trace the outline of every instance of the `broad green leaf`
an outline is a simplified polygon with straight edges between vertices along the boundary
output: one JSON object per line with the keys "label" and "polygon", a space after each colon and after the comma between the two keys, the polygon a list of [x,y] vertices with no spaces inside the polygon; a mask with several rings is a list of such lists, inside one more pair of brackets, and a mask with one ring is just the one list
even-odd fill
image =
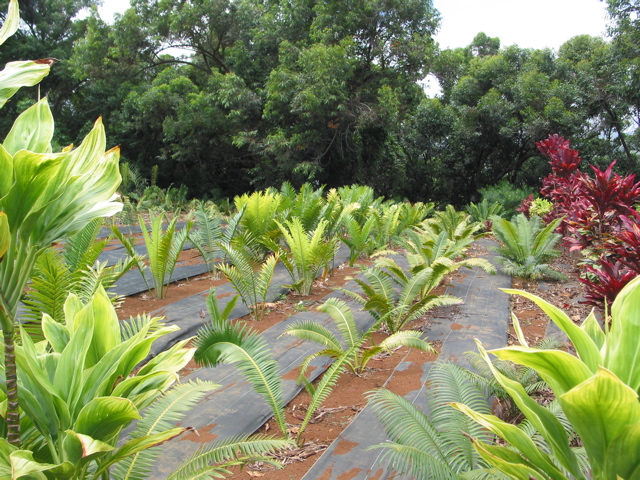
{"label": "broad green leaf", "polygon": [[17,0],[10,0],[7,13],[5,17],[4,22],[0,30],[0,45],[2,44],[11,36],[16,32],[19,26],[19,8]]}
{"label": "broad green leaf", "polygon": [[587,453],[595,475],[599,476],[604,470],[605,455],[610,445],[624,430],[627,426],[637,424],[640,420],[640,405],[636,391],[624,384],[617,376],[607,369],[600,367],[594,376],[563,395],[559,396],[560,403],[565,414],[580,437]]}
{"label": "broad green leaf", "polygon": [[120,327],[118,318],[116,312],[103,287],[101,285],[98,290],[91,300],[90,305],[93,311],[93,334],[91,338],[91,343],[86,356],[85,368],[89,368],[93,366],[108,352],[120,343]]}
{"label": "broad green leaf", "polygon": [[87,435],[97,440],[106,441],[110,440],[113,434],[125,427],[133,420],[141,418],[134,404],[130,400],[118,397],[98,397],[89,402],[80,412],[73,428],[75,432]]}
{"label": "broad green leaf", "polygon": [[613,372],[623,382],[637,392],[640,391],[640,343],[638,339],[640,335],[640,277],[636,277],[623,288],[616,298],[611,307],[611,314],[612,318],[611,327],[607,337],[605,359],[604,366]]}
{"label": "broad green leaf", "polygon": [[[56,465],[37,462],[33,458],[33,452],[26,450],[16,450],[9,455],[11,467],[11,479],[18,479],[23,476],[31,475],[46,471],[56,467]],[[42,476],[43,479],[47,477]]]}
{"label": "broad green leaf", "polygon": [[53,61],[49,59],[43,59],[32,61],[17,61],[7,63],[4,69],[0,73],[0,109],[22,86],[32,86],[38,83],[49,73],[50,67]]}
{"label": "broad green leaf", "polygon": [[536,467],[536,466],[528,462],[517,453],[505,447],[493,446],[487,445],[480,442],[474,441],[473,444],[476,450],[485,461],[494,466],[511,478],[517,480],[546,479]]}
{"label": "broad green leaf", "polygon": [[57,322],[48,314],[44,313],[42,317],[42,329],[45,337],[53,349],[54,352],[61,353],[67,345],[70,339],[69,331],[66,326]]}
{"label": "broad green leaf", "polygon": [[605,478],[621,478],[627,480],[640,480],[640,422],[633,425],[629,425],[623,429],[622,433],[615,438],[611,443],[605,455]]}
{"label": "broad green leaf", "polygon": [[65,458],[80,468],[85,464],[101,455],[114,450],[114,447],[104,442],[95,439],[86,435],[77,433],[71,430],[66,430],[66,436],[62,443]]}
{"label": "broad green leaf", "polygon": [[476,341],[479,351],[496,379],[514,401],[520,410],[547,442],[560,464],[578,479],[583,479],[575,453],[571,450],[565,430],[557,418],[548,410],[540,405],[528,395],[521,384],[501,374],[494,366],[486,351],[478,341]]}
{"label": "broad green leaf", "polygon": [[11,238],[7,216],[4,212],[0,212],[0,261],[9,247]]}
{"label": "broad green leaf", "polygon": [[563,311],[545,301],[539,297],[524,291],[511,289],[500,289],[507,293],[520,295],[532,301],[538,305],[562,331],[564,331],[572,342],[577,352],[579,357],[594,374],[600,364],[602,366],[602,357],[597,346],[588,334],[574,323]]}
{"label": "broad green leaf", "polygon": [[23,112],[18,116],[4,142],[4,147],[10,155],[14,155],[20,150],[27,150],[38,153],[52,153],[51,141],[54,131],[54,121],[46,97]]}
{"label": "broad green leaf", "polygon": [[561,480],[566,478],[553,463],[549,456],[535,444],[531,438],[515,425],[507,423],[492,415],[480,414],[462,403],[453,403],[452,406],[458,410],[464,413],[491,432],[498,436],[520,451],[528,461],[527,464],[532,465],[544,472],[552,479]]}
{"label": "broad green leaf", "polygon": [[537,372],[549,385],[557,396],[565,393],[592,376],[591,372],[584,363],[574,356],[561,350],[542,350],[518,346],[504,348],[489,351],[502,360],[508,360],[518,364],[528,366]]}
{"label": "broad green leaf", "polygon": [[581,327],[590,337],[594,342],[600,350],[604,346],[606,341],[606,337],[603,330],[595,316],[593,309],[582,324]]}
{"label": "broad green leaf", "polygon": [[0,171],[4,173],[0,177],[0,202],[12,186],[14,181],[14,177],[13,158],[6,150],[1,144],[0,147]]}

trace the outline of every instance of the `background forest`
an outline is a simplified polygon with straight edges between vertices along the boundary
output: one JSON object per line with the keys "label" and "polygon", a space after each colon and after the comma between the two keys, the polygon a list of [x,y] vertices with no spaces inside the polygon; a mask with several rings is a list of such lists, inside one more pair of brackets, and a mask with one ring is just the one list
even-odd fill
{"label": "background forest", "polygon": [[[19,32],[5,43],[0,59],[3,63],[20,58],[54,57],[59,61],[38,88],[22,89],[4,108],[8,110],[0,121],[0,136],[4,138],[17,114],[32,104],[37,96],[47,96],[57,122],[55,142],[59,148],[84,137],[97,117],[102,114],[110,143],[121,145],[123,159],[149,179],[156,164],[158,186],[185,184],[190,197],[220,199],[289,181],[297,187],[306,181],[333,187],[355,183],[371,185],[379,196],[462,205],[479,199],[478,190],[504,180],[516,186],[537,186],[550,169],[534,144],[555,132],[565,137],[591,164],[605,166],[616,158],[618,172],[636,171],[640,139],[640,0],[609,0],[610,38],[578,36],[565,43],[557,52],[501,45],[499,39],[479,33],[467,48],[440,50],[433,40],[440,19],[430,0],[202,0],[196,1],[138,0],[110,26],[99,18],[95,0],[23,0],[20,5],[22,23]],[[441,85],[441,94],[429,99],[418,82],[433,73]],[[554,28],[561,28],[563,19],[553,19]],[[0,11],[5,12],[8,2],[1,1]]]}

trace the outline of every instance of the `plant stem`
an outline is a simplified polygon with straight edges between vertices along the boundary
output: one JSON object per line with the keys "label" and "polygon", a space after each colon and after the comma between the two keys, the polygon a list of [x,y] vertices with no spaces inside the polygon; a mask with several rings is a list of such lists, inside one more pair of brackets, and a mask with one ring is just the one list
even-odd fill
{"label": "plant stem", "polygon": [[18,394],[17,371],[15,353],[15,332],[3,331],[4,337],[5,367],[7,402],[7,439],[10,444],[19,447],[21,442],[20,437],[19,409]]}

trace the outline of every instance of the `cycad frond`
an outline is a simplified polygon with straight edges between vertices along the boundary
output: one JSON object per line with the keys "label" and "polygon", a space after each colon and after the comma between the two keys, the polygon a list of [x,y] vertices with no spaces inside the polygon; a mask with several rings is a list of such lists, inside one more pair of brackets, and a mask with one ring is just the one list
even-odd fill
{"label": "cycad frond", "polygon": [[60,253],[51,248],[46,250],[38,257],[33,271],[31,287],[27,292],[23,301],[26,308],[24,318],[34,323],[27,325],[29,333],[41,338],[40,322],[43,313],[48,313],[56,322],[64,322],[64,316],[63,307],[72,285],[72,277]]}
{"label": "cycad frond", "polygon": [[304,419],[299,428],[298,439],[299,444],[302,437],[302,434],[312,417],[316,409],[324,402],[335,386],[339,377],[349,365],[354,357],[358,354],[358,347],[352,347],[347,350],[338,358],[334,362],[323,375],[310,402],[307,412]]}
{"label": "cycad frond", "polygon": [[223,329],[217,329],[207,326],[200,331],[195,341],[197,349],[194,357],[197,363],[209,366],[215,366],[221,363],[238,363],[237,367],[258,394],[262,396],[273,411],[276,422],[286,436],[286,427],[283,410],[284,404],[281,380],[278,364],[274,359],[268,345],[259,333],[249,330],[242,326],[227,323]]}
{"label": "cycad frond", "polygon": [[[237,436],[213,442],[200,449],[182,464],[169,476],[166,480],[187,480],[219,478],[218,473],[228,473],[224,464],[231,462],[244,464],[265,459],[265,455],[292,446],[291,441],[264,436],[257,435],[255,436]],[[221,465],[216,467],[216,463]]]}
{"label": "cycad frond", "polygon": [[402,473],[410,475],[414,478],[435,479],[456,478],[455,472],[448,463],[448,451],[443,447],[440,433],[431,421],[420,410],[407,400],[385,389],[380,389],[369,395],[369,404],[384,427],[390,441],[369,448],[381,448],[385,450],[384,460],[396,470]]}
{"label": "cycad frond", "polygon": [[334,321],[336,326],[348,348],[361,345],[363,339],[362,335],[358,332],[353,313],[347,304],[343,300],[336,298],[330,298],[317,308],[318,311],[329,314]]}
{"label": "cycad frond", "polygon": [[217,244],[222,240],[223,235],[221,225],[221,218],[217,215],[213,216],[208,212],[203,203],[201,203],[195,213],[195,224],[197,229],[192,230],[189,234],[189,238],[200,252],[210,272],[215,274],[215,267],[214,260],[221,255]]}
{"label": "cycad frond", "polygon": [[512,221],[492,216],[494,234],[501,241],[503,245],[495,249],[499,256],[498,261],[504,265],[503,271],[508,274],[514,276],[533,279],[550,278],[556,280],[567,278],[562,274],[553,270],[546,262],[560,253],[554,249],[561,236],[553,232],[560,222],[553,222],[541,229],[540,218],[535,216],[528,220],[523,213],[514,217]]}
{"label": "cycad frond", "polygon": [[103,241],[97,250],[97,254],[94,253],[90,258],[84,258],[90,249],[100,229],[101,223],[101,219],[95,219],[76,234],[69,238],[65,243],[64,254],[65,261],[71,271],[77,270],[84,265],[91,265],[96,261],[97,257],[106,245]]}
{"label": "cycad frond", "polygon": [[[184,418],[184,414],[203,398],[205,394],[219,387],[215,383],[198,381],[178,385],[167,392],[144,411],[142,418],[136,425],[129,437],[133,439],[155,434],[171,429]],[[129,480],[147,477],[161,452],[160,448],[151,448],[126,458],[117,464],[110,474],[117,480]]]}
{"label": "cycad frond", "polygon": [[283,334],[291,335],[306,341],[312,341],[319,344],[328,349],[333,349],[337,351],[343,350],[341,343],[329,329],[323,325],[311,320],[306,320],[293,323],[287,327]]}
{"label": "cycad frond", "polygon": [[422,332],[410,330],[404,330],[391,335],[385,338],[378,346],[384,350],[389,351],[401,346],[405,346],[411,348],[415,348],[426,352],[435,353],[435,351],[429,343],[422,339],[424,333]]}

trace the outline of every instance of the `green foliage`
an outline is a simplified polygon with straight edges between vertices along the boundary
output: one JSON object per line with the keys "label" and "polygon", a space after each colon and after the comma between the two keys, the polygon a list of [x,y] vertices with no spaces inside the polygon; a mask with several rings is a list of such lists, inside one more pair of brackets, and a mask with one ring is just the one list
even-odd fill
{"label": "green foliage", "polygon": [[[370,395],[369,399],[371,407],[385,428],[389,441],[371,448],[383,449],[384,453],[383,459],[397,471],[417,479],[426,480],[468,478],[466,473],[475,468],[474,473],[478,473],[481,468],[488,474],[485,461],[473,450],[471,438],[488,442],[490,437],[486,430],[449,407],[449,402],[457,402],[472,406],[475,410],[488,414],[491,410],[484,392],[477,385],[470,383],[463,369],[452,363],[438,361],[431,369],[428,380],[428,416],[409,401],[385,389],[378,390]],[[490,475],[484,478],[496,478]]]}
{"label": "green foliage", "polygon": [[540,217],[544,217],[547,213],[551,212],[553,208],[553,204],[548,200],[541,198],[535,198],[531,203],[529,210],[530,215],[535,215]]}
{"label": "green foliage", "polygon": [[264,242],[268,247],[278,254],[290,275],[293,282],[290,287],[305,296],[310,293],[313,283],[321,271],[327,267],[333,258],[338,244],[335,237],[324,241],[323,236],[326,225],[326,221],[319,222],[315,230],[307,232],[298,218],[294,216],[292,220],[286,221],[284,225],[276,221],[276,225],[279,227],[288,248],[287,250],[272,241]]}
{"label": "green foliage", "polygon": [[259,333],[248,329],[244,326],[230,323],[215,322],[206,326],[199,332],[195,342],[196,348],[195,359],[199,364],[212,367],[222,363],[237,363],[240,371],[258,394],[262,396],[273,411],[275,420],[282,432],[286,437],[286,425],[284,415],[284,406],[283,393],[278,365],[273,356],[269,347]]}
{"label": "green foliage", "polygon": [[[392,334],[398,332],[408,323],[420,317],[427,311],[438,306],[458,304],[462,301],[458,298],[446,295],[435,295],[431,293],[440,283],[449,270],[448,266],[443,264],[425,268],[414,274],[404,272],[391,258],[378,260],[377,267],[369,268],[364,274],[367,281],[355,279],[363,291],[362,295],[346,290],[342,291],[356,300],[382,325]],[[401,290],[397,297],[391,282],[397,283]]]}
{"label": "green foliage", "polygon": [[263,319],[266,312],[266,300],[269,288],[271,284],[275,267],[278,261],[277,254],[268,257],[264,263],[258,264],[246,251],[237,249],[227,244],[220,244],[232,265],[221,264],[218,268],[227,278],[238,293],[249,310],[253,319],[259,321]]}
{"label": "green foliage", "polygon": [[[31,336],[41,337],[40,322],[43,313],[50,315],[56,322],[62,322],[64,317],[63,306],[69,293],[74,293],[85,304],[101,286],[107,290],[125,273],[142,260],[139,255],[122,259],[112,266],[107,266],[107,261],[100,265],[98,257],[112,237],[95,241],[101,225],[100,219],[96,219],[76,234],[68,239],[61,250],[50,248],[44,251],[37,259],[32,275],[30,289],[26,292],[23,302],[26,307],[24,317],[31,322],[24,326]],[[117,302],[118,297],[112,299]]]}
{"label": "green foliage", "polygon": [[[135,369],[147,356],[154,340],[178,328],[161,325],[160,318],[139,317],[129,323],[120,322],[104,290],[100,288],[85,306],[74,294],[69,295],[64,307],[64,323],[58,323],[45,313],[42,320],[45,342],[37,345],[23,332],[21,346],[16,348],[20,387],[19,395],[23,416],[23,425],[32,425],[22,433],[22,444],[29,449],[32,461],[58,478],[63,472],[71,478],[101,478],[100,474],[120,462],[130,462],[144,457],[143,451],[175,437],[182,429],[173,427],[173,422],[179,421],[184,411],[201,396],[216,387],[210,383],[182,386],[156,401],[178,378],[177,372],[193,357],[194,349],[183,348],[188,340],[180,342],[140,368]],[[133,420],[141,418],[140,413],[148,405],[132,436],[120,442],[122,430]],[[3,456],[2,465],[7,468],[8,457]],[[181,400],[171,401],[177,394]],[[2,429],[6,428],[6,421],[2,420]],[[180,389],[191,391],[178,394]],[[9,448],[4,440],[3,449]],[[4,389],[1,395],[6,399]]]}
{"label": "green foliage", "polygon": [[[565,313],[535,295],[515,290],[505,291],[519,294],[535,302],[567,334],[575,349],[577,357],[560,350],[539,350],[525,346],[503,348],[489,352],[500,358],[535,369],[552,389],[564,414],[579,437],[588,457],[588,468],[591,479],[630,478],[640,464],[640,459],[635,449],[629,447],[638,443],[638,426],[640,422],[640,405],[637,400],[640,387],[640,367],[637,362],[638,344],[630,338],[638,329],[638,317],[640,297],[640,279],[636,278],[623,289],[611,307],[611,329],[604,333],[593,313],[578,327]],[[480,351],[496,379],[509,394],[545,442],[543,447],[534,444],[525,433],[493,416],[479,413],[461,404],[453,404],[484,427],[504,440],[509,446],[492,446],[474,442],[474,447],[485,460],[513,478],[520,478],[525,475],[541,478],[586,478],[586,473],[581,469],[575,450],[571,448],[564,429],[557,418],[530,398],[520,384],[506,377],[493,367],[487,352],[479,345]]]}
{"label": "green foliage", "polygon": [[371,255],[375,249],[376,243],[372,235],[376,224],[376,217],[370,216],[363,225],[360,225],[353,215],[347,214],[343,222],[345,232],[341,237],[342,241],[350,248],[349,266],[354,266],[355,262],[363,255]]}
{"label": "green foliage", "polygon": [[517,187],[507,181],[504,180],[494,185],[485,187],[480,190],[483,200],[487,200],[488,204],[498,204],[503,207],[503,211],[500,215],[508,220],[517,213],[516,210],[524,199],[535,192],[533,188],[521,187]]}
{"label": "green foliage", "polygon": [[221,256],[220,243],[223,239],[223,231],[221,227],[221,218],[217,209],[208,209],[202,201],[197,207],[195,213],[195,228],[190,231],[188,238],[196,247],[202,256],[210,273],[215,274],[217,269],[214,261]]}
{"label": "green foliage", "polygon": [[495,216],[503,216],[504,208],[500,203],[496,202],[490,204],[486,197],[478,204],[473,203],[473,202],[468,205],[466,211],[470,215],[474,222],[482,223],[486,230],[490,230],[491,222],[490,217]]}
{"label": "green foliage", "polygon": [[351,351],[351,357],[343,360],[356,375],[362,373],[370,359],[381,352],[389,353],[398,346],[405,346],[425,351],[434,352],[433,348],[421,338],[423,334],[417,331],[406,331],[398,332],[386,338],[380,343],[366,346],[367,342],[372,341],[371,336],[379,324],[374,324],[366,331],[360,333],[357,329],[352,311],[344,301],[333,297],[316,309],[321,312],[329,314],[333,320],[340,335],[341,341],[327,328],[313,321],[296,322],[287,327],[284,334],[291,335],[301,339],[319,343],[324,349],[307,357],[300,368],[300,379],[304,381],[304,376],[309,363],[314,359],[320,356],[325,356],[336,359],[342,357],[347,351]]}
{"label": "green foliage", "polygon": [[164,214],[155,215],[151,212],[150,217],[150,233],[147,228],[142,217],[139,217],[140,224],[145,242],[149,260],[149,266],[151,270],[156,298],[164,298],[168,289],[168,284],[183,246],[193,225],[192,221],[188,221],[185,227],[177,233],[175,229],[178,218],[177,212],[168,223],[166,230],[162,232],[162,223],[165,217]]}
{"label": "green foliage", "polygon": [[559,234],[554,233],[562,219],[557,219],[543,227],[540,218],[535,216],[528,220],[524,214],[519,214],[511,221],[498,217],[492,217],[493,233],[503,245],[494,249],[498,254],[498,260],[503,266],[503,271],[510,275],[527,279],[537,279],[548,278],[560,281],[566,278],[563,274],[552,269],[547,262],[560,254],[555,248],[561,238]]}

